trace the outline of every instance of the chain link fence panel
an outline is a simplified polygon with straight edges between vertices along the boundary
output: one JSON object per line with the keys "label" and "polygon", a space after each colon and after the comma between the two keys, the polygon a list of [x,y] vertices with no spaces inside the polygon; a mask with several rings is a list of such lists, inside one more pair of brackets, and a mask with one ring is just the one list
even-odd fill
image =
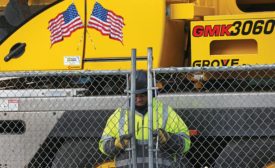
{"label": "chain link fence panel", "polygon": [[[253,66],[218,68],[183,68],[153,69],[154,81],[159,88],[154,98],[158,102],[155,107],[157,112],[153,119],[158,120],[154,125],[153,131],[162,126],[164,122],[162,112],[163,105],[169,105],[169,110],[175,111],[174,115],[167,120],[165,128],[168,132],[169,142],[162,143],[159,131],[154,136],[154,162],[163,163],[164,167],[262,167],[275,162],[275,122],[275,113],[274,109],[275,95],[275,66]],[[35,168],[39,167],[52,168],[74,168],[115,166],[113,162],[115,153],[111,155],[103,154],[100,150],[100,140],[105,137],[103,132],[116,136],[127,134],[127,112],[129,101],[129,95],[125,92],[130,72],[126,71],[106,71],[102,72],[76,71],[69,72],[30,72],[0,73],[0,86],[0,167],[15,168],[22,167]],[[176,139],[173,133],[184,132],[181,125],[177,123],[185,123],[189,130],[197,130],[200,134],[191,136],[191,149],[186,153],[182,147],[172,145],[179,145],[182,139]],[[147,128],[142,128],[141,124],[136,124],[137,136],[141,136]],[[113,112],[119,107],[119,111],[125,111],[124,123],[120,121],[122,114]],[[124,154],[125,158],[130,156],[131,144],[128,145]],[[148,155],[148,148],[139,150]],[[110,129],[104,131],[109,121]],[[112,144],[114,144],[114,139],[109,139]],[[137,141],[137,145],[145,142]],[[157,160],[156,157],[163,160]]]}
{"label": "chain link fence panel", "polygon": [[42,167],[45,168],[63,168],[97,167],[101,164],[114,159],[99,152],[99,141],[108,118],[114,110],[128,102],[126,90],[129,73],[128,71],[107,71],[105,72],[73,71],[71,72],[27,72],[1,73],[0,84],[0,117],[0,145],[1,149],[0,154],[0,167],[15,168],[23,167],[34,168]]}
{"label": "chain link fence panel", "polygon": [[[274,104],[275,100],[275,65],[269,66],[253,66],[214,68],[181,68],[157,69],[154,71],[156,82],[160,89],[156,99],[160,100],[170,105],[179,114],[190,130],[197,130],[200,134],[195,136],[191,136],[192,145],[189,151],[184,156],[186,162],[181,163],[181,167],[206,167],[225,168],[245,167],[249,168],[254,167],[262,168],[275,163],[275,108]],[[177,154],[180,149],[172,151]],[[178,164],[180,160],[176,160]]]}

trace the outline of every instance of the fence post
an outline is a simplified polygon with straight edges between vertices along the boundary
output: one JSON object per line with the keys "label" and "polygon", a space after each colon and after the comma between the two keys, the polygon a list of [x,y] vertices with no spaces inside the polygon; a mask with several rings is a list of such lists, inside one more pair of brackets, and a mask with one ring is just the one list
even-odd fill
{"label": "fence post", "polygon": [[130,105],[129,122],[129,131],[131,135],[132,133],[131,144],[132,158],[132,162],[133,168],[137,168],[137,164],[136,147],[135,129],[135,100],[136,82],[136,49],[132,49],[131,60],[131,64],[132,68],[131,73],[131,94]]}
{"label": "fence post", "polygon": [[148,78],[147,77],[148,83],[147,81],[148,85],[147,87],[148,93],[148,116],[149,114],[148,121],[148,141],[148,148],[149,164],[149,168],[153,168],[153,134],[152,130],[153,132],[153,111],[152,102],[153,98],[152,91],[153,87],[152,86],[152,52],[152,48],[149,47],[147,51],[148,53],[148,59],[147,57],[148,63],[148,70],[147,74]]}

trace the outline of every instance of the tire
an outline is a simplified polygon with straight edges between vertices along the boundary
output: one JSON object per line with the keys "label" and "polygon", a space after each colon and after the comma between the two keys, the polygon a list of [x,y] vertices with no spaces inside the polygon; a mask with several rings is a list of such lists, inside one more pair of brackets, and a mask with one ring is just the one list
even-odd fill
{"label": "tire", "polygon": [[90,168],[94,167],[99,164],[102,159],[102,157],[100,153],[99,155],[98,148],[98,143],[94,141],[90,140],[70,140],[65,142],[57,152],[54,159],[52,163],[52,168],[86,168],[90,167]]}
{"label": "tire", "polygon": [[275,161],[275,138],[262,138],[258,139],[252,139],[244,140],[246,139],[234,140],[230,141],[220,154],[218,158],[216,159],[214,168],[234,168],[238,167],[245,168],[250,168],[254,167],[257,168],[261,168],[265,166],[267,164],[273,161]]}

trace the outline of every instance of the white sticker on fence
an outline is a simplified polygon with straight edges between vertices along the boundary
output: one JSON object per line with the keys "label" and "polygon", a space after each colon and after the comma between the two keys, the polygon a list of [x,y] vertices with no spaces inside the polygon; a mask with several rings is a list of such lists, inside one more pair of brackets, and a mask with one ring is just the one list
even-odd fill
{"label": "white sticker on fence", "polygon": [[17,99],[0,99],[0,111],[18,111],[18,104],[19,100]]}
{"label": "white sticker on fence", "polygon": [[67,66],[79,66],[80,64],[80,56],[64,56],[64,65]]}

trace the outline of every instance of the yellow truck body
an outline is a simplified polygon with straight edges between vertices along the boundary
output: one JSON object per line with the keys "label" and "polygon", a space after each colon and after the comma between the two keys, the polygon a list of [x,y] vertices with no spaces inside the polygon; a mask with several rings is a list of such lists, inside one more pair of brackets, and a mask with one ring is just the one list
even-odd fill
{"label": "yellow truck body", "polygon": [[[113,40],[96,29],[87,26],[94,7],[97,1],[89,1],[77,0],[73,1],[79,15],[83,24],[83,28],[78,29],[72,33],[69,37],[64,37],[63,40],[52,45],[50,40],[51,34],[49,27],[49,22],[61,13],[65,11],[72,3],[70,0],[58,1],[51,0],[39,1],[33,0],[28,2],[30,7],[34,6],[45,5],[47,7],[34,13],[5,38],[0,41],[0,55],[3,57],[0,60],[0,71],[45,70],[99,70],[130,69],[130,64],[131,49],[137,48],[137,59],[147,56],[147,47],[153,47],[153,68],[166,67],[195,66],[232,66],[248,64],[271,64],[275,63],[275,58],[272,54],[272,45],[275,41],[274,29],[275,25],[275,13],[273,8],[269,9],[268,6],[273,6],[275,2],[271,0],[257,1],[252,2],[243,0],[236,1],[232,0],[225,1],[219,0],[200,0],[195,1],[177,0],[173,0],[161,1],[157,0],[121,1],[103,1],[99,3],[108,10],[113,12],[123,18],[124,25],[122,29],[122,41]],[[8,61],[3,60],[12,50],[12,47],[17,43],[25,45],[24,53],[17,58],[13,58]],[[137,69],[146,69],[146,61],[138,61]],[[9,1],[1,1],[2,14]],[[254,5],[267,6],[259,10]]]}
{"label": "yellow truck body", "polygon": [[[86,59],[101,59],[106,60],[116,58],[130,57],[132,48],[137,48],[138,51],[137,56],[146,56],[148,46],[153,47],[156,58],[154,63],[155,67],[159,65],[159,57],[163,39],[165,18],[165,2],[156,0],[150,1],[143,0],[139,1],[105,1],[100,4],[106,8],[113,11],[124,18],[125,25],[123,29],[123,42],[116,41],[104,36],[98,31],[94,29],[87,29],[87,27],[78,30],[72,33],[70,37],[67,37],[62,41],[51,46],[50,37],[50,32],[48,29],[49,21],[54,18],[60,13],[66,10],[68,6],[73,2],[69,0],[64,0],[50,7],[29,20],[18,29],[4,41],[0,44],[0,55],[4,56],[8,54],[12,46],[19,42],[26,43],[25,53],[17,59],[12,59],[6,62],[1,58],[0,67],[0,71],[27,70],[58,70],[81,69],[97,70],[106,69],[130,69],[130,62],[121,61],[111,62],[83,61]],[[87,1],[86,10],[84,0],[75,0],[74,3],[83,23],[88,22],[94,5],[96,1]],[[77,62],[65,64],[63,60],[69,57],[79,59]],[[147,65],[144,61],[137,66],[144,67]],[[83,38],[86,38],[85,43]]]}

